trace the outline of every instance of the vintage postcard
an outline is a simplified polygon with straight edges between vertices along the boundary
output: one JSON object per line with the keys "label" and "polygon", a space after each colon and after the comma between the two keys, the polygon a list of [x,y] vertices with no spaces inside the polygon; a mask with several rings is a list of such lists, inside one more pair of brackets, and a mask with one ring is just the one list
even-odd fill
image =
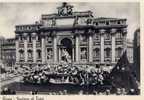
{"label": "vintage postcard", "polygon": [[[140,65],[140,15],[140,2],[67,2],[62,2],[0,2],[0,67],[1,71],[0,90],[1,95],[43,95],[47,96],[52,95],[91,95],[95,96],[99,95],[103,96],[108,95],[141,95],[141,79],[140,74],[141,70]],[[22,99],[18,98],[15,100],[33,100],[31,99]],[[3,99],[4,100],[11,100],[9,99]],[[43,100],[42,98],[37,100]]]}

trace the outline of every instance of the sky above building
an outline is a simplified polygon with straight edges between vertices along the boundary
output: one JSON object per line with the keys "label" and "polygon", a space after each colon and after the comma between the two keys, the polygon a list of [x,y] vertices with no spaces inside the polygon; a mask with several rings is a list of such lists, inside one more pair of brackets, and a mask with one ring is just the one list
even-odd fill
{"label": "sky above building", "polygon": [[[14,34],[15,29],[15,25],[24,24],[32,24],[36,22],[34,21],[39,21],[41,17],[41,14],[48,14],[57,13],[57,7],[61,6],[61,2],[57,3],[0,3],[0,36],[2,36],[6,38],[11,38],[15,37],[15,32]],[[126,3],[110,3],[90,2],[91,3],[85,2],[78,2],[74,3],[72,2],[68,4],[70,4],[74,6],[73,11],[86,11],[91,10],[93,13],[93,15],[95,18],[99,17],[103,17],[122,18],[127,18],[128,32],[127,38],[131,40],[133,39],[133,35],[135,30],[140,27],[140,7],[139,3],[125,2]]]}

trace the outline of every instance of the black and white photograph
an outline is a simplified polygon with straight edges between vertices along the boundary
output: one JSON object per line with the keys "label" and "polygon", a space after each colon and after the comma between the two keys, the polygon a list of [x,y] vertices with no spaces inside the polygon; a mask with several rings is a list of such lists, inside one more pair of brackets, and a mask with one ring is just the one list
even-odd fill
{"label": "black and white photograph", "polygon": [[28,3],[24,2],[7,2],[9,3],[0,2],[0,94],[3,95],[70,95],[140,95],[141,88],[140,87],[141,83],[140,70],[140,2],[44,2],[32,2]]}

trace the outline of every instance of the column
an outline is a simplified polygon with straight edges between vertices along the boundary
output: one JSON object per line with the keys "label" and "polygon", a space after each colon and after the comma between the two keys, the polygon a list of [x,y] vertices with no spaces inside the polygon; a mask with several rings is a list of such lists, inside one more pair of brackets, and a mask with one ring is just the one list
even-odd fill
{"label": "column", "polygon": [[25,57],[24,55],[25,59],[25,62],[29,61],[28,60],[28,52],[27,54],[28,49],[27,46],[28,46],[27,33],[24,33],[24,53]]}
{"label": "column", "polygon": [[33,39],[32,38],[33,42],[32,40],[33,50],[33,62],[36,63],[36,33],[31,34],[34,36],[32,37]]}
{"label": "column", "polygon": [[45,53],[46,55],[45,50],[45,39],[43,35],[41,39],[41,43],[42,55],[42,63],[45,63]]}
{"label": "column", "polygon": [[76,54],[75,57],[76,55],[76,62],[80,61],[79,60],[79,39],[78,35],[76,35],[75,39],[76,43],[75,41]]}
{"label": "column", "polygon": [[16,43],[15,41],[16,49],[16,62],[19,62],[20,57],[19,56],[19,38],[20,37],[16,36]]}
{"label": "column", "polygon": [[53,45],[54,57],[54,62],[57,62],[57,40],[56,36],[54,36],[53,41]]}
{"label": "column", "polygon": [[61,48],[59,48],[59,61],[61,61]]}
{"label": "column", "polygon": [[116,29],[111,29],[112,38],[111,42],[112,40],[111,44],[112,42],[112,63],[116,62],[115,61],[115,42],[116,44],[115,39]]}
{"label": "column", "polygon": [[93,47],[92,36],[90,34],[89,39],[89,62],[92,62],[93,60],[93,56],[92,51],[93,53]]}
{"label": "column", "polygon": [[123,28],[122,30],[123,38],[123,52],[125,52],[127,48],[127,43],[126,38],[127,32],[127,28]]}
{"label": "column", "polygon": [[100,49],[101,52],[101,63],[104,63],[104,36],[105,30],[103,29],[100,30],[101,38],[101,44],[100,42],[101,50]]}
{"label": "column", "polygon": [[72,60],[74,63],[75,59],[75,55],[74,57],[75,51],[74,53],[74,48],[72,48]]}

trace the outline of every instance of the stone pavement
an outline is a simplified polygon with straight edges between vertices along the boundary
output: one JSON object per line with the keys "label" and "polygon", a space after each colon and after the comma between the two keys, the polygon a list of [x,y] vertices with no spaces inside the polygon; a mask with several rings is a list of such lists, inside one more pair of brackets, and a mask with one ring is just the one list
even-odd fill
{"label": "stone pavement", "polygon": [[22,76],[18,75],[20,76],[16,76],[12,78],[5,80],[0,82],[0,88],[1,88],[6,85],[10,84],[14,82],[18,82],[22,80]]}

